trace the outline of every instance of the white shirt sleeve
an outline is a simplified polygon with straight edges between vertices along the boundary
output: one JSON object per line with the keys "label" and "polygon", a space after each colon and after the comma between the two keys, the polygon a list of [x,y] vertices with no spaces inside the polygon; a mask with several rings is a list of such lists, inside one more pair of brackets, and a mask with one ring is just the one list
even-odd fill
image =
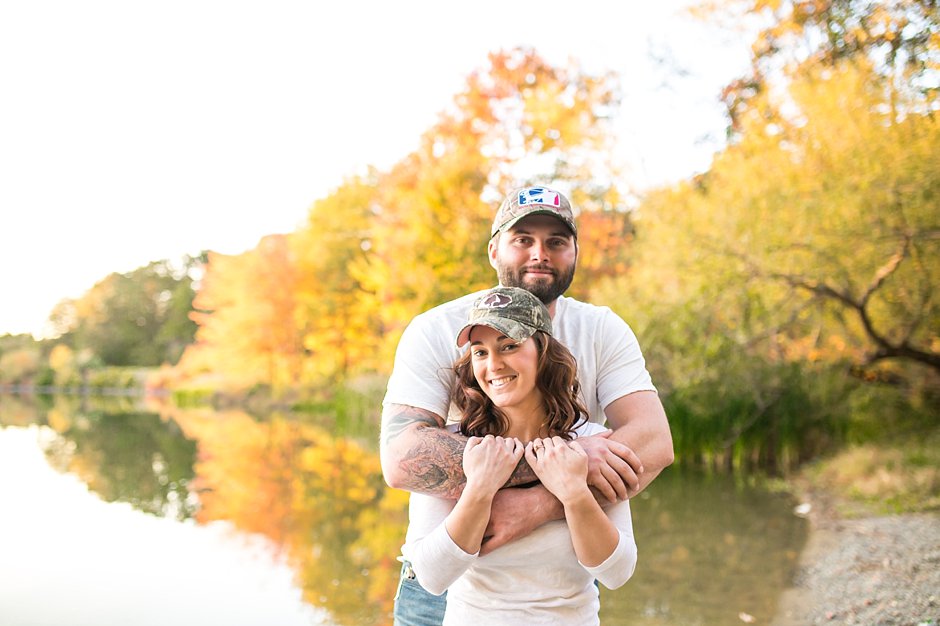
{"label": "white shirt sleeve", "polygon": [[465,553],[449,536],[444,521],[454,506],[454,502],[420,494],[412,494],[410,512],[412,527],[409,531],[408,541],[403,548],[403,554],[411,563],[417,579],[424,589],[435,595],[440,595],[469,568],[478,555]]}
{"label": "white shirt sleeve", "polygon": [[[446,419],[455,377],[453,367],[459,353],[448,330],[435,327],[444,323],[438,317],[416,316],[405,330],[397,347],[393,370],[388,382],[387,390],[383,405],[398,404],[412,406],[430,411]],[[445,342],[445,338],[450,339],[449,343]]]}
{"label": "white shirt sleeve", "polygon": [[[619,536],[618,544],[615,549],[605,561],[597,566],[589,567],[581,564],[583,568],[609,589],[615,589],[626,583],[635,571],[637,560],[637,552],[632,523],[632,518],[629,501],[623,501],[609,507],[604,511],[618,530]],[[592,423],[584,423],[575,430],[578,437],[594,435],[605,430],[602,426]]]}
{"label": "white shirt sleeve", "polygon": [[648,371],[636,336],[628,324],[612,311],[604,307],[601,329],[602,340],[599,347],[598,364],[596,383],[598,400],[601,407],[605,408],[612,402],[628,394],[639,391],[656,391]]}
{"label": "white shirt sleeve", "polygon": [[633,575],[637,561],[637,548],[633,534],[632,519],[628,501],[624,501],[610,507],[605,511],[618,529],[619,533],[618,545],[609,557],[602,563],[594,567],[582,566],[608,589],[615,589],[626,583]]}

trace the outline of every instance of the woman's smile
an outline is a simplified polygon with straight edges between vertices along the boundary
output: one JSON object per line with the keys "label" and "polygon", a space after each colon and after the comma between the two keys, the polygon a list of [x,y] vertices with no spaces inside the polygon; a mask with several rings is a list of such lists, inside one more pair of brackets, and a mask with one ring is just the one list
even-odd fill
{"label": "woman's smile", "polygon": [[490,385],[495,388],[500,388],[516,379],[518,376],[513,375],[509,376],[505,376],[498,378],[491,379],[489,382]]}
{"label": "woman's smile", "polygon": [[470,335],[470,350],[473,373],[481,389],[499,409],[520,409],[524,412],[532,410],[532,406],[541,406],[542,396],[536,385],[538,365],[538,356],[535,341],[530,339],[518,342],[490,327],[479,325],[472,328]]}

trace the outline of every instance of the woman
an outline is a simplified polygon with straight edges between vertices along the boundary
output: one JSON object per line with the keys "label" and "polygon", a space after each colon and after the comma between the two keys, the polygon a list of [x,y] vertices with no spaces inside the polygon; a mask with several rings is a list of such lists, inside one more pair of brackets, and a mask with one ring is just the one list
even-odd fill
{"label": "woman", "polygon": [[[598,624],[599,599],[595,579],[612,589],[621,586],[632,574],[637,560],[628,501],[602,509],[586,486],[587,458],[576,437],[601,432],[603,427],[585,422],[572,354],[552,337],[551,317],[543,304],[525,289],[497,287],[478,299],[457,339],[459,348],[469,342],[469,350],[456,362],[457,382],[454,401],[464,414],[457,429],[469,437],[462,459],[467,483],[457,503],[412,493],[411,516],[413,535],[402,549],[422,586],[434,594],[448,593],[444,624]],[[481,557],[479,553],[493,498],[523,456],[546,488],[564,504],[565,519],[546,524],[529,535]]]}

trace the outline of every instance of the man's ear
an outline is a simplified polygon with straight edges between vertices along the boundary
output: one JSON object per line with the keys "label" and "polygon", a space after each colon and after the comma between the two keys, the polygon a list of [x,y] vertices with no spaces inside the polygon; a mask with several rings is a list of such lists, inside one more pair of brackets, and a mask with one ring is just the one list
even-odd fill
{"label": "man's ear", "polygon": [[496,261],[497,257],[499,236],[498,233],[495,237],[491,238],[488,244],[488,254],[490,266],[498,270]]}

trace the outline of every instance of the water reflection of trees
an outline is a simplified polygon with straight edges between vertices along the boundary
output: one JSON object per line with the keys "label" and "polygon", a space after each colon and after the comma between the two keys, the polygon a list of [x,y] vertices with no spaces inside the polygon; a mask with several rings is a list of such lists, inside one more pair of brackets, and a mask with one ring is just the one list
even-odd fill
{"label": "water reflection of trees", "polygon": [[260,421],[241,411],[179,410],[162,406],[142,409],[138,401],[122,398],[59,397],[39,403],[6,395],[0,398],[0,425],[42,424],[50,427],[41,444],[52,467],[76,475],[103,500],[126,502],[144,512],[181,519],[194,518],[201,524],[224,519],[243,532],[260,534],[272,540],[295,571],[306,603],[329,610],[338,624],[373,624],[388,621],[399,569],[397,557],[407,522],[407,493],[386,489],[372,436],[360,441],[330,433],[324,426],[275,415]]}
{"label": "water reflection of trees", "polygon": [[187,435],[199,441],[194,487],[200,494],[202,507],[197,516],[198,521],[228,520],[242,531],[260,533],[276,541],[297,573],[307,603],[328,609],[339,624],[380,624],[390,612],[398,571],[397,556],[407,520],[407,494],[385,489],[377,454],[355,440],[334,435],[321,427],[278,416],[259,422],[241,411],[196,411],[177,412],[174,417]]}
{"label": "water reflection of trees", "polygon": [[43,439],[44,452],[51,465],[59,470],[73,473],[106,502],[126,502],[145,512],[182,520],[193,516],[199,502],[190,495],[189,484],[193,478],[193,463],[197,443],[186,438],[175,423],[162,421],[158,413],[143,411],[135,401],[124,398],[96,399],[62,396],[41,405],[23,400],[12,401],[10,397],[5,397],[1,423],[10,425],[47,424],[57,436]]}
{"label": "water reflection of trees", "polygon": [[[56,436],[43,440],[50,463],[79,476],[105,500],[129,502],[141,510],[161,515],[192,516],[201,523],[227,521],[242,531],[267,536],[291,566],[306,603],[329,610],[337,624],[388,624],[399,566],[396,560],[407,524],[407,494],[384,487],[373,433],[358,428],[353,436],[338,435],[327,419],[272,415],[260,420],[241,411],[181,410],[159,406],[144,410],[125,399],[107,403],[58,399],[38,408],[0,396],[0,425],[47,424]],[[805,521],[782,513],[791,505],[763,489],[754,489],[728,476],[705,477],[668,470],[632,505],[640,557],[637,573],[628,585],[612,593],[602,589],[602,623],[732,623],[744,612],[763,622],[771,618],[780,590],[786,587],[806,535]]]}

